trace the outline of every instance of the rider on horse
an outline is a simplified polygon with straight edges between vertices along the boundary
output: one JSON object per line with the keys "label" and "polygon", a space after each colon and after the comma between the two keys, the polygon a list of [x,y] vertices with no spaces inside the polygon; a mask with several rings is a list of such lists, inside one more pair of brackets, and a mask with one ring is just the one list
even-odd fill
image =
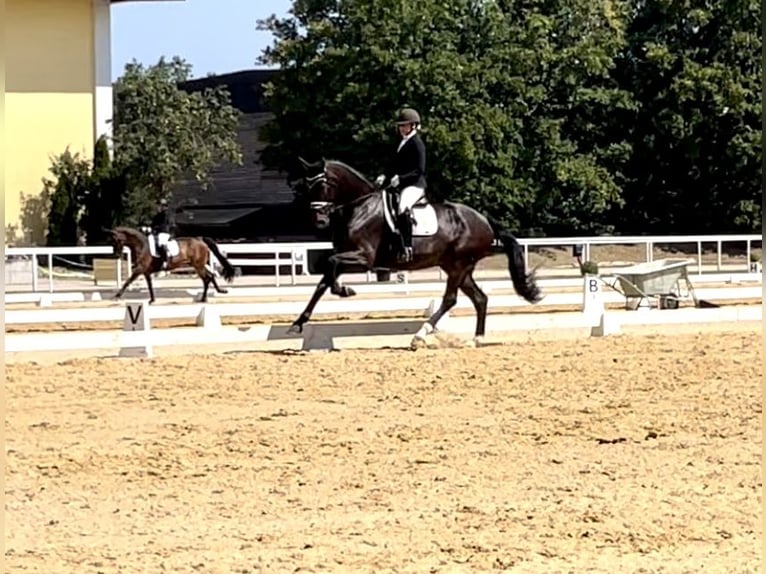
{"label": "rider on horse", "polygon": [[426,184],[425,170],[426,166],[426,148],[419,134],[421,119],[419,113],[411,108],[403,108],[399,113],[396,122],[401,139],[392,162],[386,172],[376,178],[376,184],[381,188],[387,179],[388,185],[398,193],[398,211],[397,226],[402,241],[403,261],[412,261],[412,224],[411,211],[415,203],[422,199],[425,194]]}
{"label": "rider on horse", "polygon": [[159,210],[153,218],[151,222],[151,230],[155,238],[155,245],[159,256],[162,262],[161,269],[166,270],[168,263],[168,253],[167,244],[170,238],[170,234],[173,226],[171,215],[168,209],[168,201],[164,198],[159,201]]}

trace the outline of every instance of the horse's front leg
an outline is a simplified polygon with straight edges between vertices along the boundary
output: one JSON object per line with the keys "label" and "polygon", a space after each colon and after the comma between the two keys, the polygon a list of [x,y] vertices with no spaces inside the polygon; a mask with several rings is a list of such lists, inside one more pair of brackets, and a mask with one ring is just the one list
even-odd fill
{"label": "horse's front leg", "polygon": [[327,270],[318,284],[315,291],[305,309],[293,323],[288,331],[292,334],[301,333],[303,325],[310,319],[316,305],[329,287],[332,293],[344,297],[349,297],[355,294],[354,290],[346,286],[339,285],[338,278],[343,272],[344,268],[361,265],[370,267],[372,259],[367,251],[360,250],[358,251],[341,253],[333,255],[328,258],[328,266]]}
{"label": "horse's front leg", "polygon": [[292,324],[288,331],[289,334],[298,334],[302,332],[303,326],[310,318],[316,305],[330,285],[329,271],[320,280],[312,296],[304,310]]}
{"label": "horse's front leg", "polygon": [[114,296],[114,300],[119,300],[123,295],[128,286],[136,280],[144,272],[142,268],[136,267],[130,276],[119,290]]}

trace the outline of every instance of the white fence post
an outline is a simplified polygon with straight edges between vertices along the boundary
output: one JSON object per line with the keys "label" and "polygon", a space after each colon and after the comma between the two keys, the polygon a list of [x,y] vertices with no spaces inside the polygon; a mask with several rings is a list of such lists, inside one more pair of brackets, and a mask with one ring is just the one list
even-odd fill
{"label": "white fence post", "polygon": [[53,277],[53,253],[49,252],[47,257],[48,271],[49,292],[54,292]]}
{"label": "white fence post", "polygon": [[38,259],[36,254],[32,254],[32,288],[33,292],[37,292],[39,288],[39,272]]}

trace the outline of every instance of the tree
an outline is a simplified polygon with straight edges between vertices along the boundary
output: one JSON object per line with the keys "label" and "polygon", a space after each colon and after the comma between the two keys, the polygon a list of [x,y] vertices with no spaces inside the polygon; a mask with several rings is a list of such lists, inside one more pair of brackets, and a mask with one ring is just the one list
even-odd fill
{"label": "tree", "polygon": [[50,170],[56,180],[43,179],[44,187],[42,197],[49,198],[50,206],[48,222],[47,245],[52,246],[73,245],[77,243],[79,233],[78,226],[81,207],[88,190],[90,181],[90,165],[88,161],[77,154],[72,154],[68,149],[54,158]]}
{"label": "tree", "polygon": [[179,89],[178,84],[189,79],[192,67],[180,58],[175,57],[168,62],[162,57],[157,64],[147,68],[135,62],[126,65],[124,73],[115,84],[114,143],[115,168],[124,175],[128,192],[124,202],[126,222],[139,223],[149,217],[156,201],[162,198],[171,199],[173,186],[186,174],[190,174],[199,181],[206,182],[210,168],[222,161],[241,164],[242,156],[236,137],[238,125],[238,111],[231,106],[228,92],[223,87],[190,93]]}
{"label": "tree", "polygon": [[761,4],[753,0],[717,0],[705,3],[678,3],[661,0],[633,0],[627,48],[620,59],[618,79],[624,87],[632,92],[639,106],[634,117],[627,123],[634,149],[631,159],[622,227],[629,231],[677,233],[756,231],[761,225],[761,193],[762,171],[761,119],[762,115],[761,86],[762,67]]}
{"label": "tree", "polygon": [[281,71],[267,88],[266,96],[275,119],[262,134],[270,143],[262,158],[267,165],[291,171],[296,157],[334,156],[374,175],[383,168],[381,159],[391,155],[392,120],[398,107],[411,104],[422,112],[429,151],[428,182],[435,195],[468,203],[523,232],[605,229],[604,216],[620,201],[621,167],[630,152],[622,131],[613,129],[615,111],[630,108],[630,98],[610,77],[613,61],[623,44],[623,7],[618,2],[577,0],[526,1],[474,0],[395,2],[388,0],[296,0],[288,18],[259,21],[259,29],[271,31],[277,40],[260,58],[261,63],[280,65]]}
{"label": "tree", "polygon": [[125,208],[123,204],[126,191],[124,174],[114,167],[109,153],[107,141],[105,136],[101,136],[96,142],[92,167],[90,174],[88,189],[83,199],[83,209],[79,227],[85,232],[89,244],[97,244],[102,243],[106,237],[105,229],[115,226],[121,221]]}

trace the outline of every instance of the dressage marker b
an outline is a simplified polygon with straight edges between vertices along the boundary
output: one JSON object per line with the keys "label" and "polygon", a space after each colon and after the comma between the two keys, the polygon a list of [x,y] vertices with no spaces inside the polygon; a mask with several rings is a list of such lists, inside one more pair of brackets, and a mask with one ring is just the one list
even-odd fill
{"label": "dressage marker b", "polygon": [[592,275],[585,275],[583,279],[584,280],[583,299],[583,305],[582,310],[585,315],[594,319],[594,324],[597,323],[600,317],[604,312],[604,302],[600,279]]}
{"label": "dressage marker b", "polygon": [[[149,307],[147,301],[142,301],[138,302],[127,302],[123,324],[123,331],[131,340],[131,345],[122,346],[119,353],[120,357],[153,357],[153,350],[151,342],[151,328],[148,313]],[[139,335],[143,340],[137,345],[132,344],[132,341]]]}

